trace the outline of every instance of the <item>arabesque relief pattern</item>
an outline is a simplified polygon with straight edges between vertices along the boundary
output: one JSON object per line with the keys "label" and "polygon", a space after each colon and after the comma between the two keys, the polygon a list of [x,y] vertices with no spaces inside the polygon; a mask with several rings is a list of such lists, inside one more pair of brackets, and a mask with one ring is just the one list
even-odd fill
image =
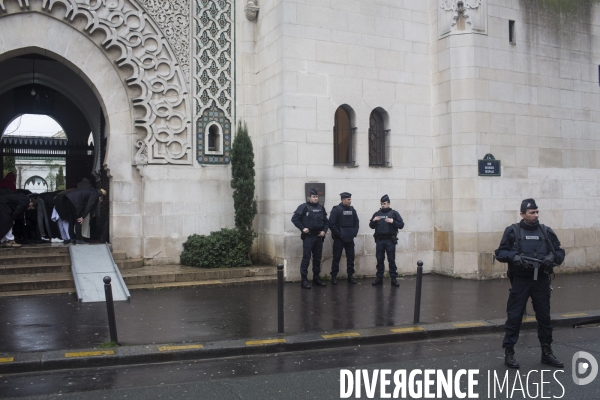
{"label": "arabesque relief pattern", "polygon": [[186,82],[189,82],[190,72],[190,38],[190,0],[138,0],[158,25],[176,54],[179,63],[186,77]]}
{"label": "arabesque relief pattern", "polygon": [[[232,18],[233,12],[233,0],[194,0],[193,55],[193,70],[194,76],[193,87],[196,122],[196,152],[198,162],[202,164],[228,164],[230,160],[230,148],[231,142],[234,98],[233,83],[233,32],[234,26]],[[220,116],[217,121],[224,136],[223,155],[205,154],[203,123],[205,118],[216,116]]]}
{"label": "arabesque relief pattern", "polygon": [[19,4],[18,12],[32,12],[30,7],[35,3],[41,3],[42,12],[50,14],[54,8],[65,10],[64,21],[70,23],[81,17],[88,21],[83,30],[91,36],[100,31],[106,36],[101,45],[104,49],[119,48],[121,55],[114,61],[119,68],[130,68],[133,72],[124,80],[129,87],[137,86],[141,92],[137,97],[132,99],[133,106],[142,111],[135,119],[136,128],[143,137],[136,141],[135,145],[137,149],[133,157],[133,165],[158,164],[192,164],[190,122],[187,104],[187,93],[185,77],[176,55],[158,26],[140,4],[135,0],[0,0],[0,17],[11,11],[4,5],[11,1]]}

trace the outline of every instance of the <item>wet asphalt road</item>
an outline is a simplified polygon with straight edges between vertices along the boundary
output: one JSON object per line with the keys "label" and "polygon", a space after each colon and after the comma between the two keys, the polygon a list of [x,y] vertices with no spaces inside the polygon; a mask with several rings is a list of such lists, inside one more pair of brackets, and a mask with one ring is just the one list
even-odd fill
{"label": "wet asphalt road", "polygon": [[[488,393],[487,372],[496,373],[503,378],[506,371],[501,346],[501,335],[492,334],[385,345],[379,345],[257,356],[124,367],[6,375],[0,377],[0,398],[80,399],[85,400],[108,399],[327,399],[340,398],[340,369],[367,369],[372,374],[374,369],[406,370],[421,369],[479,369],[477,391],[479,398],[534,398],[540,382],[540,372],[531,372],[528,386],[525,378],[531,370],[552,369],[539,363],[540,352],[535,330],[522,334],[517,350],[517,357],[522,366],[520,372],[525,392],[516,391],[507,396],[507,390]],[[582,350],[592,354],[600,361],[600,328],[596,326],[582,329],[555,329],[554,353],[565,363],[564,372],[548,372],[544,377],[544,395],[553,398],[596,400],[600,398],[600,375],[588,386],[574,385],[571,375],[571,360],[575,352]],[[509,371],[509,386],[519,388],[514,371]],[[464,378],[461,382],[461,391],[467,391]],[[380,398],[380,389],[378,385],[374,398]],[[362,398],[368,398],[362,386]]]}
{"label": "wet asphalt road", "polygon": [[[249,284],[245,285],[174,290],[134,291],[130,302],[115,302],[119,342],[126,345],[164,343],[202,342],[217,340],[267,337],[277,332],[277,284]],[[355,287],[342,280],[337,286],[304,290],[296,283],[285,283],[285,333],[292,334],[315,332],[331,332],[373,327],[412,324],[415,298],[415,277],[401,278],[401,288],[390,287],[389,279],[384,279],[384,286],[371,287],[371,279],[362,279]],[[55,295],[12,298],[0,298],[0,353],[90,348],[109,340],[105,303],[78,303],[75,295]],[[479,281],[456,279],[438,275],[424,275],[421,320],[423,324],[504,318],[509,285],[507,280]],[[600,273],[556,276],[552,298],[552,312],[558,313],[600,309]]]}

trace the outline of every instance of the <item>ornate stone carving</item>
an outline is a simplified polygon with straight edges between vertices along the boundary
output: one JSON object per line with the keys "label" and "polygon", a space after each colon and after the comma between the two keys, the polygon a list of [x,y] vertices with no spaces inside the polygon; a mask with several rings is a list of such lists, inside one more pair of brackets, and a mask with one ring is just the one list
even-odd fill
{"label": "ornate stone carving", "polygon": [[214,156],[206,154],[202,139],[204,132],[199,127],[206,111],[213,113],[218,112],[220,129],[226,135],[231,135],[233,116],[234,99],[233,78],[233,41],[234,35],[233,12],[233,0],[194,0],[193,56],[193,86],[196,121],[196,153],[198,162],[202,164],[228,164],[230,160],[229,147],[225,148],[222,156]]}
{"label": "ornate stone carving", "polygon": [[[115,61],[118,67],[132,70],[131,75],[124,80],[128,86],[137,86],[140,93],[137,97],[132,99],[133,106],[141,110],[140,116],[135,119],[136,129],[145,137],[136,141],[137,150],[133,158],[133,165],[156,164],[192,164],[190,120],[188,116],[186,80],[174,51],[158,26],[136,0],[12,0],[17,2],[21,8],[20,12],[30,12],[29,3],[42,2],[41,11],[49,13],[58,3],[65,10],[64,19],[65,23],[73,23],[78,16],[88,21],[82,29],[91,36],[100,30],[105,38],[102,43],[102,49],[107,51],[114,48],[120,49],[120,54]],[[8,0],[0,0],[0,9],[6,12],[4,5]]]}
{"label": "ornate stone carving", "polygon": [[[473,33],[487,33],[487,14],[486,5],[484,0],[440,0],[441,4],[438,13],[438,28],[439,36],[442,37],[452,34]],[[461,15],[464,20],[464,27],[459,27],[458,22]]]}
{"label": "ornate stone carving", "polygon": [[189,44],[190,26],[190,0],[138,0],[159,26],[166,37],[177,56],[178,61],[186,77],[186,82],[189,82],[190,74],[190,48]]}

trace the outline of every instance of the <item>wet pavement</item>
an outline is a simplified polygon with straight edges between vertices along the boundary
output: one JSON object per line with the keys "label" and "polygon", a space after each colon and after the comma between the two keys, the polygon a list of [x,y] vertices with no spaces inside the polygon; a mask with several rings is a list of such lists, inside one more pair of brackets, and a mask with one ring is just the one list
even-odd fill
{"label": "wet pavement", "polygon": [[[162,343],[202,342],[230,339],[262,338],[277,335],[277,284],[247,284],[249,285],[154,291],[133,291],[131,301],[115,303],[119,341],[125,345]],[[409,324],[413,322],[415,277],[402,278],[400,288],[393,288],[386,279],[383,286],[371,287],[371,279],[361,280],[355,287],[341,280],[338,285],[302,290],[298,283],[285,283],[285,334],[317,332],[332,332],[355,329]],[[105,303],[78,303],[75,294],[0,299],[0,353],[90,348],[109,341]],[[424,275],[421,320],[421,324],[504,318],[509,285],[507,280],[474,281],[450,278],[438,275]],[[575,275],[559,275],[553,284],[552,313],[558,313],[600,309],[600,273]]]}

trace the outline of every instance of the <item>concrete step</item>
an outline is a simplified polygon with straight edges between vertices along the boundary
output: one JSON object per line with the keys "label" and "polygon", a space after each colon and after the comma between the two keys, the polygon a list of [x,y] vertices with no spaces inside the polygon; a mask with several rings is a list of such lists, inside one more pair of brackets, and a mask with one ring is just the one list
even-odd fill
{"label": "concrete step", "polygon": [[113,259],[116,261],[119,260],[125,260],[127,259],[126,252],[112,252]]}
{"label": "concrete step", "polygon": [[68,245],[58,244],[45,244],[41,245],[30,246],[26,245],[17,248],[13,247],[4,247],[0,246],[0,258],[7,256],[32,255],[46,255],[65,254],[69,254]]}
{"label": "concrete step", "polygon": [[161,265],[159,266],[147,266],[131,270],[122,270],[121,272],[127,286],[134,285],[160,284],[165,283],[210,281],[230,279],[237,279],[255,277],[276,277],[277,273],[276,267],[268,266],[257,266],[234,268],[204,269],[177,265]]}
{"label": "concrete step", "polygon": [[[68,294],[75,294],[77,289],[73,286],[74,287],[68,287],[56,289],[34,290],[14,291],[0,292],[0,298],[5,297],[15,297],[34,296],[45,295]],[[77,299],[74,300],[77,301]]]}
{"label": "concrete step", "polygon": [[251,277],[227,279],[205,280],[199,281],[177,282],[154,283],[144,284],[139,284],[127,285],[130,291],[145,290],[174,289],[181,288],[207,287],[229,285],[239,285],[253,283],[265,283],[272,284],[277,282],[277,276],[257,276],[255,277]]}
{"label": "concrete step", "polygon": [[144,260],[142,259],[125,259],[119,260],[115,259],[115,262],[119,268],[120,272],[121,271],[132,269],[135,269],[144,267]]}
{"label": "concrete step", "polygon": [[[71,272],[71,263],[44,263],[42,264],[18,264],[0,265],[0,275],[8,275],[29,274],[50,273]],[[2,281],[0,278],[0,282]]]}
{"label": "concrete step", "polygon": [[70,256],[69,253],[61,253],[57,254],[27,254],[4,256],[0,257],[0,266],[8,265],[25,264],[37,264],[56,263],[71,264]]}
{"label": "concrete step", "polygon": [[0,281],[0,292],[22,291],[29,290],[38,290],[55,289],[74,288],[75,286],[72,273],[68,272],[59,272],[55,273],[26,274],[14,275],[3,275]]}

